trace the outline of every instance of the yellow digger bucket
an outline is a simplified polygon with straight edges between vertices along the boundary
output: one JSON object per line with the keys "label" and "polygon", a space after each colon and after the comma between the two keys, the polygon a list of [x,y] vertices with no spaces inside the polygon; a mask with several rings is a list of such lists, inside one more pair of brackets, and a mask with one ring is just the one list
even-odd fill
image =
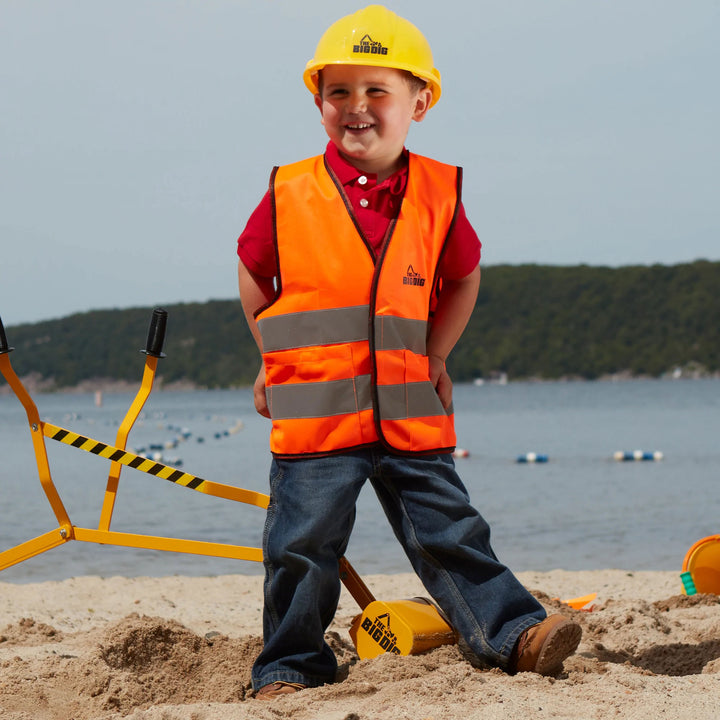
{"label": "yellow digger bucket", "polygon": [[415,655],[445,644],[454,644],[457,640],[455,632],[433,604],[427,599],[420,597],[389,602],[374,601],[367,605],[361,614],[354,618],[349,632],[361,660],[373,658],[385,653],[392,653],[402,655]]}

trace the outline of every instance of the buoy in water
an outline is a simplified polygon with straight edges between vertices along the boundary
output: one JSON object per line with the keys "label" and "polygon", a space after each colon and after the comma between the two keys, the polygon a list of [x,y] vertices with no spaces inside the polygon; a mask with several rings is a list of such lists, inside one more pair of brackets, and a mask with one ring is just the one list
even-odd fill
{"label": "buoy in water", "polygon": [[244,424],[242,420],[237,420],[237,421],[233,427],[229,428],[229,432],[231,435],[239,432],[244,429]]}
{"label": "buoy in water", "polygon": [[457,447],[453,452],[452,454],[454,458],[465,458],[469,457],[470,453],[467,449]]}
{"label": "buoy in water", "polygon": [[178,457],[165,457],[162,452],[156,452],[158,451],[150,453],[146,458],[155,461],[153,462],[161,463],[167,465],[178,467],[183,465],[183,460]]}
{"label": "buoy in water", "polygon": [[616,461],[658,461],[663,459],[663,453],[659,451],[649,451],[635,450],[633,451],[616,451],[613,456]]}
{"label": "buoy in water", "polygon": [[516,460],[517,463],[546,463],[549,459],[547,454],[542,454],[533,452],[529,452],[518,456]]}

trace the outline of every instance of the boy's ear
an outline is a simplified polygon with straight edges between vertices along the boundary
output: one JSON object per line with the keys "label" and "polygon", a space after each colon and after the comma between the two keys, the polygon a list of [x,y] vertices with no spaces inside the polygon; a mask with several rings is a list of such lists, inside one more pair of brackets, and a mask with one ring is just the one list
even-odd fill
{"label": "boy's ear", "polygon": [[432,99],[432,91],[427,87],[420,90],[417,95],[412,119],[420,123],[425,117],[430,107]]}
{"label": "boy's ear", "polygon": [[[316,107],[318,108],[321,114],[321,118],[323,113],[322,107],[322,103],[323,103],[321,95],[319,93],[314,95],[314,99]],[[322,124],[324,125],[324,120],[320,119]]]}

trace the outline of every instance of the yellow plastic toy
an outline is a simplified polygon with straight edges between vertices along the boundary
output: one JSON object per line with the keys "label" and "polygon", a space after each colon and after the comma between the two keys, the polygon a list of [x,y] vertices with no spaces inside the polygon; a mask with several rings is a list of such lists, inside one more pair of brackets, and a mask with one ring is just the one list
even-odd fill
{"label": "yellow plastic toy", "polygon": [[591,611],[594,605],[590,605],[597,597],[597,591],[584,596],[562,600],[562,602],[576,610],[584,610]]}

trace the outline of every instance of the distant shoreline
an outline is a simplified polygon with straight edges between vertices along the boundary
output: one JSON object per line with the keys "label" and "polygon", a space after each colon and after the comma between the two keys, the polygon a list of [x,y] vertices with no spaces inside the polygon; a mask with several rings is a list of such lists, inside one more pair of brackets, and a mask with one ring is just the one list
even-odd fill
{"label": "distant shoreline", "polygon": [[[558,384],[576,382],[586,383],[605,382],[615,383],[637,380],[651,380],[664,381],[720,379],[720,372],[711,373],[701,370],[683,371],[679,374],[667,373],[659,377],[644,375],[634,375],[628,372],[620,372],[591,379],[574,376],[568,376],[557,378],[543,378],[535,377],[508,379],[502,382],[492,379],[480,381],[463,381],[455,384],[460,385],[503,385],[509,383]],[[108,395],[133,393],[138,390],[141,382],[102,378],[85,380],[73,386],[55,387],[53,381],[39,378],[34,374],[19,379],[30,394],[61,394],[74,395],[101,392]],[[175,381],[165,384],[161,375],[154,380],[153,392],[160,393],[207,391],[212,389],[189,381]],[[9,385],[3,383],[0,387],[0,396],[13,394]],[[213,390],[233,390],[248,389],[250,385],[239,385],[220,388]]]}

